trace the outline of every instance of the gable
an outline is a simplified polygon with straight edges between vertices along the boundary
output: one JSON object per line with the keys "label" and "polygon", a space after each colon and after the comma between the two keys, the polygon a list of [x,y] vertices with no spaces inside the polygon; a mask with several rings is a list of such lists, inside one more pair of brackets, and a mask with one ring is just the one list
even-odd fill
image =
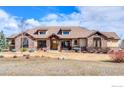
{"label": "gable", "polygon": [[96,37],[102,37],[106,39],[107,39],[107,36],[106,36],[99,32],[95,32],[91,34],[86,38],[88,38],[93,36]]}
{"label": "gable", "polygon": [[55,34],[50,35],[48,38],[52,38],[59,39],[60,37]]}
{"label": "gable", "polygon": [[19,37],[22,36],[23,37],[24,36],[25,37],[26,36],[32,39],[35,39],[33,36],[25,32],[23,34],[21,33],[15,36],[14,39]]}

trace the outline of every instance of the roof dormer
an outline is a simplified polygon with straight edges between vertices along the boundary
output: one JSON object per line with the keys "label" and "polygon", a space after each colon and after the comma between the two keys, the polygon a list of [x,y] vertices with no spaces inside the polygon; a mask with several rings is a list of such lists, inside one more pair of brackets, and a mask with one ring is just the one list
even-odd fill
{"label": "roof dormer", "polygon": [[69,34],[71,30],[70,28],[61,28],[58,34],[65,35],[69,35]]}
{"label": "roof dormer", "polygon": [[42,35],[46,35],[47,33],[47,29],[39,29],[33,34]]}

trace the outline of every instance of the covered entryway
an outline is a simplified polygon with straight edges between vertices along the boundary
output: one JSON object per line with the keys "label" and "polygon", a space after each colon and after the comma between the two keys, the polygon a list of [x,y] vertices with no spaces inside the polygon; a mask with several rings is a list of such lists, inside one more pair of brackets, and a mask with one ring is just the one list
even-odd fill
{"label": "covered entryway", "polygon": [[59,44],[59,37],[57,35],[53,34],[49,37],[50,39],[50,49],[53,50],[58,50]]}
{"label": "covered entryway", "polygon": [[51,50],[58,50],[58,40],[56,39],[52,40],[51,41]]}

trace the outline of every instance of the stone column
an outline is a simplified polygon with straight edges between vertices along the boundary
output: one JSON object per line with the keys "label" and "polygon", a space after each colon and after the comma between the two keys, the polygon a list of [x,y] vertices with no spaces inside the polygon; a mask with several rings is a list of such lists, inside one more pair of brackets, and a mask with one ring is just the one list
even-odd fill
{"label": "stone column", "polygon": [[83,47],[83,40],[81,39],[79,39],[79,43],[80,47]]}
{"label": "stone column", "polygon": [[58,51],[62,50],[61,49],[61,40],[59,40],[58,43]]}
{"label": "stone column", "polygon": [[22,41],[21,43],[21,38],[19,37],[18,36],[15,40],[15,47],[16,51],[20,51],[21,45]]}
{"label": "stone column", "polygon": [[38,44],[37,40],[34,40],[34,48],[37,49],[38,45]]}
{"label": "stone column", "polygon": [[74,39],[72,39],[72,48],[74,45]]}
{"label": "stone column", "polygon": [[46,41],[47,49],[50,50],[50,39],[47,39]]}

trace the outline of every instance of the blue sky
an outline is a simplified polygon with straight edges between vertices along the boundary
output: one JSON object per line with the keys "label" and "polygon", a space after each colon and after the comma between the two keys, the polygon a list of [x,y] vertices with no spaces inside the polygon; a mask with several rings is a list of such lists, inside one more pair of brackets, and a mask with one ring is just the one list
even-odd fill
{"label": "blue sky", "polygon": [[48,6],[44,6],[40,7],[41,6],[37,7],[39,6],[35,7],[37,6],[27,6],[29,7],[25,6],[10,6],[12,7],[8,6],[4,6],[2,7],[1,5],[0,9],[2,9],[8,13],[15,16],[27,18],[34,18],[38,20],[39,19],[44,16],[45,16],[50,13],[62,13],[69,14],[75,11],[78,12],[76,8],[72,6],[68,7],[68,6],[63,7],[65,6],[54,7],[56,6],[52,7]]}
{"label": "blue sky", "polygon": [[6,35],[10,35],[14,33],[17,33],[21,31],[21,29],[19,26],[22,19],[25,19],[25,25],[24,29],[28,29],[33,28],[39,26],[47,26],[51,25],[54,26],[58,25],[71,26],[80,26],[85,27],[92,30],[106,31],[110,31],[115,32],[122,38],[124,38],[124,7],[118,6],[120,7],[104,7],[86,6],[82,7],[70,6],[38,6],[40,7],[32,6],[1,6],[0,9],[0,30],[4,30],[4,31]]}

